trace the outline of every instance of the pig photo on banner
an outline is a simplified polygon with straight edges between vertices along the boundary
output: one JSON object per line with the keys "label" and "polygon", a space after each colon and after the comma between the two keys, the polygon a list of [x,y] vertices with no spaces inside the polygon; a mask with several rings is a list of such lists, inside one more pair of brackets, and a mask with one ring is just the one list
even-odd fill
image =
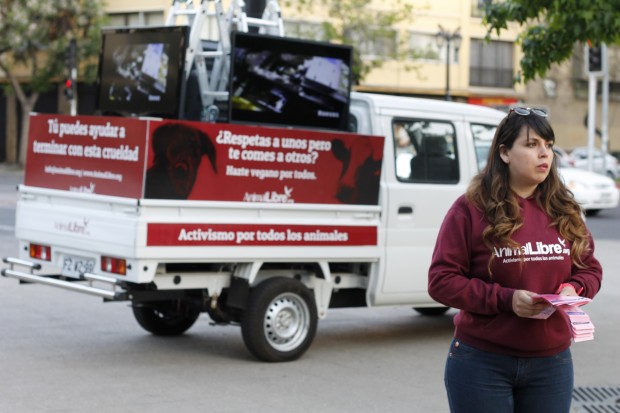
{"label": "pig photo on banner", "polygon": [[204,156],[216,174],[216,155],[215,148],[209,136],[197,128],[181,123],[165,123],[155,129],[151,138],[151,145],[153,158],[151,166],[147,170],[144,190],[146,198],[169,199],[187,199],[193,189],[200,165]]}

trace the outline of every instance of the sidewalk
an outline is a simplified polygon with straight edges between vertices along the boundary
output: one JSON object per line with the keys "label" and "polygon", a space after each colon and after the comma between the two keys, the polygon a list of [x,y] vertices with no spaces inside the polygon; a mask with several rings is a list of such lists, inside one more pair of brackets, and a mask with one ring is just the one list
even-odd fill
{"label": "sidewalk", "polygon": [[0,163],[0,207],[5,206],[14,206],[17,201],[18,195],[16,188],[19,184],[23,183],[24,170],[21,166],[5,164],[6,163]]}
{"label": "sidewalk", "polygon": [[17,164],[14,164],[0,163],[0,175],[9,174],[23,174],[24,170],[22,166]]}

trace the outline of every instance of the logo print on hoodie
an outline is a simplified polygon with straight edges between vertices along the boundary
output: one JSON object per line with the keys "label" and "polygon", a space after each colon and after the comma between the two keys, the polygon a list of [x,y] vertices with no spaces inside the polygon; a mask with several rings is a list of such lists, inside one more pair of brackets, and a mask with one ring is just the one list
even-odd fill
{"label": "logo print on hoodie", "polygon": [[566,247],[566,241],[558,237],[558,243],[550,243],[546,244],[541,241],[531,241],[526,243],[520,247],[516,248],[504,247],[494,247],[494,255],[498,258],[503,258],[503,263],[508,263],[522,261],[537,261],[560,260],[564,260],[564,255],[570,256],[570,249]]}

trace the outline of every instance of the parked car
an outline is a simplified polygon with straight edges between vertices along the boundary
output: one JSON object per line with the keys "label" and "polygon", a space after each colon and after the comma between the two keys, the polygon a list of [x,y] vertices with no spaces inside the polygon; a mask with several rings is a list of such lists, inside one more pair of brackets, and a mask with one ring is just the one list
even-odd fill
{"label": "parked car", "polygon": [[555,154],[558,159],[559,162],[559,166],[568,167],[575,167],[575,161],[573,157],[567,151],[562,148],[555,145],[554,144],[553,149]]}
{"label": "parked car", "polygon": [[586,215],[591,216],[598,214],[603,209],[616,208],[619,204],[620,196],[620,192],[614,180],[604,175],[576,168],[559,166],[559,172],[566,185],[574,195],[575,198],[585,211]]}
{"label": "parked car", "polygon": [[571,191],[588,216],[593,216],[599,213],[601,209],[615,208],[619,205],[620,193],[615,182],[611,177],[596,173],[587,170],[587,164],[585,169],[577,168],[575,158],[560,147],[554,146],[553,150],[558,160],[559,172],[564,182]]}
{"label": "parked car", "polygon": [[[605,168],[603,168],[603,152],[599,149],[595,148],[593,154],[593,171],[600,174],[604,174],[613,179],[620,179],[620,167],[618,159],[608,153],[605,158]],[[570,155],[574,161],[574,167],[581,169],[588,170],[588,147],[579,147],[574,149],[570,153]]]}

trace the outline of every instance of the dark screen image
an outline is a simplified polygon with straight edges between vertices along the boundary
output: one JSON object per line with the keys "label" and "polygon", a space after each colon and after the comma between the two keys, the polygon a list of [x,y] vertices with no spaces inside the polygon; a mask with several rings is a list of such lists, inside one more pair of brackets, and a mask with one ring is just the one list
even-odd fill
{"label": "dark screen image", "polygon": [[100,57],[98,107],[105,114],[130,114],[169,117],[178,117],[181,92],[186,41],[186,27],[171,26],[170,27],[139,29],[119,29],[104,31],[102,52]]}
{"label": "dark screen image", "polygon": [[351,47],[286,38],[244,33],[233,33],[232,68],[230,90],[230,122],[251,122],[343,130],[347,130],[350,93],[351,73]]}

